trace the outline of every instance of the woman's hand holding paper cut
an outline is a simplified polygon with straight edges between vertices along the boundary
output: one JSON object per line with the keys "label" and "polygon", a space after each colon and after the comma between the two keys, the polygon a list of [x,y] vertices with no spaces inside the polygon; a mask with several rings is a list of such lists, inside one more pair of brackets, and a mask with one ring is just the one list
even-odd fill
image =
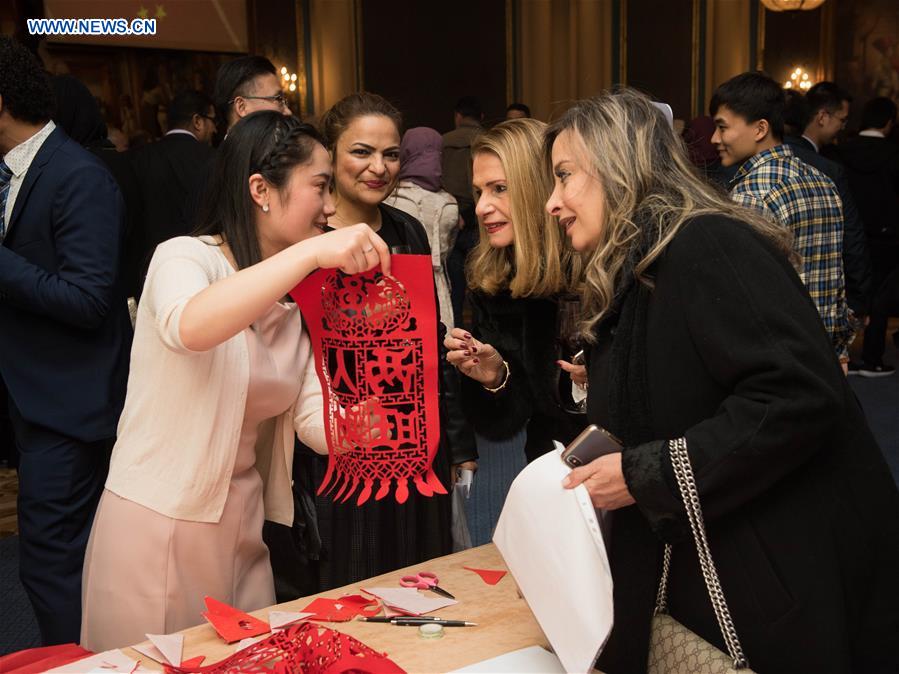
{"label": "woman's hand holding paper cut", "polygon": [[448,351],[446,360],[464,374],[488,387],[494,388],[502,384],[505,374],[505,370],[503,358],[495,348],[489,344],[483,343],[474,338],[470,333],[458,328],[454,328],[447,335],[444,341],[444,345]]}
{"label": "woman's hand holding paper cut", "polygon": [[325,269],[339,269],[348,275],[367,271],[379,265],[385,275],[390,273],[390,254],[388,246],[367,224],[360,224],[338,229],[321,236],[316,237],[311,240],[317,247],[315,252],[317,267]]}
{"label": "woman's hand holding paper cut", "polygon": [[629,491],[624,477],[621,465],[621,453],[617,452],[602,456],[587,464],[572,470],[562,483],[563,487],[572,489],[581,484],[585,486],[595,507],[607,510],[613,510],[634,504],[635,500]]}

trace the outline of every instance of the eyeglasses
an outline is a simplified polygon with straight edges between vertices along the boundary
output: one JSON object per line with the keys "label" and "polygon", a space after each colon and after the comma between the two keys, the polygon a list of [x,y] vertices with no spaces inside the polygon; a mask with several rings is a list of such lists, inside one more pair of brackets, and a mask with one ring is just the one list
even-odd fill
{"label": "eyeglasses", "polygon": [[278,103],[282,108],[288,108],[288,102],[283,93],[278,93],[270,96],[263,96],[241,95],[236,97],[228,102],[229,105],[234,103],[238,98],[249,99],[266,100]]}
{"label": "eyeglasses", "polygon": [[200,113],[195,113],[200,117],[206,119],[214,123],[215,123],[215,117],[213,116],[208,115]]}

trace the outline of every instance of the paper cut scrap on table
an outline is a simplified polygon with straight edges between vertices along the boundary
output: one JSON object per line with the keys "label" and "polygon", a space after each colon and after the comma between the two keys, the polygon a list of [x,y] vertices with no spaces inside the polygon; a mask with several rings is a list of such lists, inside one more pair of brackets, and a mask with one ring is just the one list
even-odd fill
{"label": "paper cut scrap on table", "polygon": [[584,486],[564,490],[560,483],[572,470],[561,459],[562,446],[556,442],[556,448],[529,464],[513,481],[496,527],[493,539],[516,583],[566,672],[590,672],[612,629],[613,617],[613,583],[606,549],[596,511]]}
{"label": "paper cut scrap on table", "polygon": [[316,369],[322,388],[329,455],[328,469],[317,493],[332,493],[335,501],[345,502],[357,494],[356,505],[362,505],[373,496],[376,501],[386,497],[394,486],[396,502],[405,503],[412,487],[425,497],[448,493],[432,468],[440,437],[438,382],[440,359],[437,338],[437,314],[431,257],[423,255],[392,255],[390,276],[383,275],[380,269],[349,276],[337,270],[320,270],[310,275],[290,293],[299,306],[311,338]]}
{"label": "paper cut scrap on table", "polygon": [[310,614],[307,619],[334,622],[343,622],[351,620],[358,616],[372,617],[380,612],[380,607],[376,600],[367,598],[361,595],[348,595],[336,599],[318,597],[302,610]]}
{"label": "paper cut scrap on table", "polygon": [[434,595],[433,597],[419,591],[415,588],[395,587],[370,587],[362,590],[382,600],[384,604],[410,615],[422,615],[458,603],[458,601]]}
{"label": "paper cut scrap on table", "polygon": [[207,611],[202,614],[210,623],[226,643],[232,643],[247,638],[260,635],[270,631],[270,626],[263,621],[224,603],[207,596],[205,600]]}
{"label": "paper cut scrap on table", "polygon": [[282,629],[294,623],[314,615],[313,613],[278,611],[270,611],[268,616],[270,626],[272,630]]}
{"label": "paper cut scrap on table", "polygon": [[181,667],[186,668],[195,667],[199,667],[205,659],[205,656],[201,655],[193,658],[187,659],[182,661]]}
{"label": "paper cut scrap on table", "polygon": [[184,634],[157,635],[145,634],[151,644],[133,646],[134,650],[162,664],[180,665],[182,660]]}
{"label": "paper cut scrap on table", "polygon": [[127,656],[120,649],[114,649],[55,668],[45,671],[55,674],[93,674],[100,673],[109,674],[119,672],[129,674],[133,672],[149,671],[140,666],[139,662]]}
{"label": "paper cut scrap on table", "polygon": [[484,582],[490,585],[495,585],[505,576],[507,572],[502,570],[492,570],[480,569],[464,566],[464,569],[477,573],[482,578]]}
{"label": "paper cut scrap on table", "polygon": [[305,622],[279,631],[217,663],[204,667],[165,667],[170,674],[267,674],[335,674],[339,672],[363,674],[405,674],[403,670],[386,656],[348,635],[311,623]]}

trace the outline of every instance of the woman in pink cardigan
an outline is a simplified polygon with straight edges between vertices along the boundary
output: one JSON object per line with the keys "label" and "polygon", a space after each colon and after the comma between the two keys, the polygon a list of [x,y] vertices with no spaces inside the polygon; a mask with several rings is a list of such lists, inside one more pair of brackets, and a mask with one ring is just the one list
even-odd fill
{"label": "woman in pink cardigan", "polygon": [[291,289],[316,268],[337,268],[352,274],[380,266],[389,273],[389,251],[383,240],[364,223],[325,234],[328,217],[335,212],[329,191],[332,164],[316,130],[278,112],[258,112],[237,123],[221,146],[196,237],[178,237],[159,245],[152,259],[138,310],[127,395],[105,489],[91,533],[83,574],[82,645],[96,652],[143,641],[146,633],[166,634],[200,623],[205,594],[249,612],[276,602],[269,553],[261,538],[264,517],[290,526],[293,514],[290,474],[295,433],[317,451],[326,452],[320,389],[313,364],[310,342],[296,305],[283,300]]}

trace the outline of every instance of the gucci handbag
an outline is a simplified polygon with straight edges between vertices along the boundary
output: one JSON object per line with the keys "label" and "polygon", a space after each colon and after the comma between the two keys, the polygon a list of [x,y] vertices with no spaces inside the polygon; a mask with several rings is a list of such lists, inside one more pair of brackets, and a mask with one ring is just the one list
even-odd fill
{"label": "gucci handbag", "polygon": [[713,608],[728,650],[725,654],[667,614],[667,588],[671,559],[671,545],[665,545],[662,573],[652,622],[647,670],[648,674],[729,674],[733,673],[752,674],[736,633],[709,549],[695,481],[687,452],[686,439],[680,438],[669,442],[671,460],[681,497],[684,503],[695,542],[701,569]]}

